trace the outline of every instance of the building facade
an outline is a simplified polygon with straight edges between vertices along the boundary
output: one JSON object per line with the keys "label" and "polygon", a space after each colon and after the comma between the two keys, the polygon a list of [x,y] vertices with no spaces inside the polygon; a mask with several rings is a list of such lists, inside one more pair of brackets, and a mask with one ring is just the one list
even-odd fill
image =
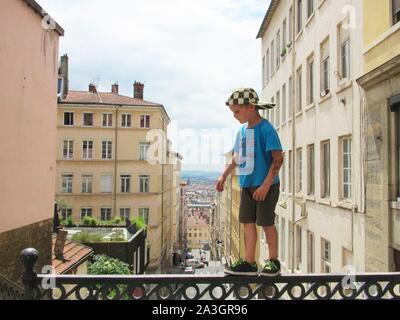
{"label": "building facade", "polygon": [[[56,166],[55,152],[56,148],[56,134],[57,74],[59,39],[65,32],[55,21],[51,26],[42,24],[44,20],[49,21],[49,17],[34,0],[5,0],[1,2],[0,19],[0,29],[2,33],[0,40],[0,102],[2,113],[0,120],[0,131],[3,152],[0,158],[0,191],[2,200],[0,204],[0,250],[2,257],[0,264],[0,273],[12,281],[19,280],[22,269],[19,259],[20,252],[27,247],[35,247],[40,253],[38,264],[40,273],[42,265],[51,265],[52,255],[52,223],[54,207],[54,189]],[[19,23],[15,23],[18,16]]]}
{"label": "building facade", "polygon": [[[91,84],[88,91],[70,91],[61,93],[62,98],[58,105],[57,130],[57,170],[56,200],[63,205],[63,219],[70,217],[78,221],[89,215],[102,220],[110,220],[116,217],[132,219],[138,217],[142,217],[148,229],[147,237],[150,245],[150,257],[149,272],[167,272],[172,266],[172,218],[176,209],[174,202],[179,180],[173,179],[180,168],[169,162],[169,145],[165,137],[170,120],[163,106],[143,100],[143,85],[135,81],[133,98],[119,95],[117,83],[113,85],[109,93],[98,92],[95,86]],[[64,58],[61,65],[61,73],[64,83],[68,83],[68,77],[62,71],[69,69],[62,65],[69,62]]]}
{"label": "building facade", "polygon": [[[363,1],[337,0],[292,0],[272,1],[257,36],[262,40],[261,68],[262,72],[262,99],[276,103],[276,107],[263,115],[274,125],[281,139],[285,155],[285,162],[281,170],[281,198],[277,210],[276,224],[278,229],[280,248],[279,253],[283,268],[286,272],[313,273],[343,272],[345,266],[351,266],[358,272],[365,272],[365,174],[362,123],[362,101],[359,87],[355,80],[363,73],[363,51],[362,34],[364,19],[361,14]],[[265,255],[266,246],[261,244],[261,257]]]}
{"label": "building facade", "polygon": [[366,139],[366,236],[365,240],[366,262],[366,271],[371,272],[400,271],[400,196],[399,179],[400,103],[400,35],[400,1],[394,0],[386,0],[380,1],[364,0],[363,5],[363,12],[364,20],[369,22],[365,24],[363,35],[363,47],[364,75],[357,80],[363,89],[364,113],[364,127]]}

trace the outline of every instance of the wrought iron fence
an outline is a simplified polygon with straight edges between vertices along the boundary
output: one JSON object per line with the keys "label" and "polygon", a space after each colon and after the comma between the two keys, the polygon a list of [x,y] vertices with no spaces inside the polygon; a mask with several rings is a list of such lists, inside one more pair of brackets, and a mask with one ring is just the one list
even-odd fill
{"label": "wrought iron fence", "polygon": [[24,294],[24,290],[22,287],[15,283],[9,280],[5,277],[0,274],[0,300],[21,300]]}
{"label": "wrought iron fence", "polygon": [[159,300],[231,300],[242,299],[246,300],[255,299],[278,300],[325,300],[329,299],[348,300],[379,299],[395,299],[400,300],[400,273],[346,275],[342,274],[310,275],[287,275],[271,278],[259,276],[246,276],[242,277],[222,276],[161,275],[133,276],[88,276],[36,275],[33,270],[34,264],[37,259],[37,251],[33,249],[26,249],[21,254],[26,269],[23,276],[23,282],[25,286],[25,299],[48,299],[63,300],[67,299],[88,300],[138,300],[142,299]]}

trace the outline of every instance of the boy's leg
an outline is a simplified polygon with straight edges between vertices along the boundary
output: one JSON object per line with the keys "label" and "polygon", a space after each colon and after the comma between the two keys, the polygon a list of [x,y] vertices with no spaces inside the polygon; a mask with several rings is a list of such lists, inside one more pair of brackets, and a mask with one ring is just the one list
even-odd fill
{"label": "boy's leg", "polygon": [[251,264],[255,264],[255,255],[257,239],[257,233],[256,224],[244,224],[244,229],[245,249],[245,261],[246,261]]}
{"label": "boy's leg", "polygon": [[269,255],[269,259],[276,260],[278,259],[278,236],[277,231],[275,225],[270,227],[265,227],[263,228],[266,235],[267,243],[268,243]]}

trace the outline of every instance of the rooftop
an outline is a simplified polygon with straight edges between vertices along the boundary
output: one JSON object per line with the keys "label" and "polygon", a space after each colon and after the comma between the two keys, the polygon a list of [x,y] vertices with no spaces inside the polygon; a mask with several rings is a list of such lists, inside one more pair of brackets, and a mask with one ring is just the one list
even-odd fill
{"label": "rooftop", "polygon": [[93,254],[93,249],[87,246],[81,244],[77,242],[70,240],[66,240],[63,252],[63,255],[66,260],[65,261],[55,258],[54,254],[54,250],[57,236],[54,233],[52,240],[53,255],[52,262],[52,266],[55,268],[56,274],[64,274],[66,273],[76,266],[79,265],[89,258],[89,256]]}

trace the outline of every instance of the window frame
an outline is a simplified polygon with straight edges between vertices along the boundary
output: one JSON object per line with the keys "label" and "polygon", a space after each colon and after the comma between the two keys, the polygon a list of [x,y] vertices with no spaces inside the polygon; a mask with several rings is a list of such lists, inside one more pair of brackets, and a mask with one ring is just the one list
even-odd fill
{"label": "window frame", "polygon": [[102,140],[102,160],[112,160],[113,158],[113,157],[112,150],[113,152],[112,140]]}
{"label": "window frame", "polygon": [[[93,158],[93,152],[94,144],[93,140],[89,139],[84,139],[82,142],[82,159],[85,160],[92,160]],[[86,153],[85,150],[85,142],[87,144]],[[91,149],[90,147],[91,145]]]}
{"label": "window frame", "polygon": [[[85,127],[93,127],[94,125],[94,113],[92,112],[83,112],[82,117],[82,126]],[[86,124],[85,121],[86,120],[85,117],[86,115],[90,115],[91,117],[91,124]]]}
{"label": "window frame", "polygon": [[[102,113],[102,127],[106,128],[110,128],[113,127],[113,113],[109,112],[108,113],[104,112],[106,113]],[[111,121],[111,125],[110,123]]]}
{"label": "window frame", "polygon": [[[69,160],[74,158],[74,140],[72,139],[64,139],[63,142],[62,158],[65,160]],[[66,144],[67,142],[67,146],[66,148]],[[65,152],[66,150],[66,154]]]}
{"label": "window frame", "polygon": [[128,174],[122,174],[120,175],[121,183],[121,193],[125,194],[130,193],[131,193],[131,180],[132,176]]}
{"label": "window frame", "polygon": [[[331,196],[331,151],[330,140],[326,140],[321,142],[321,198],[325,199],[329,199]],[[328,146],[327,152],[328,154],[328,159],[326,159],[326,153],[325,146]]]}
{"label": "window frame", "polygon": [[[63,126],[70,127],[74,126],[75,122],[75,112],[73,111],[64,111],[63,114]],[[66,124],[66,114],[68,114],[72,115],[72,124]],[[70,118],[69,120],[71,120]]]}

